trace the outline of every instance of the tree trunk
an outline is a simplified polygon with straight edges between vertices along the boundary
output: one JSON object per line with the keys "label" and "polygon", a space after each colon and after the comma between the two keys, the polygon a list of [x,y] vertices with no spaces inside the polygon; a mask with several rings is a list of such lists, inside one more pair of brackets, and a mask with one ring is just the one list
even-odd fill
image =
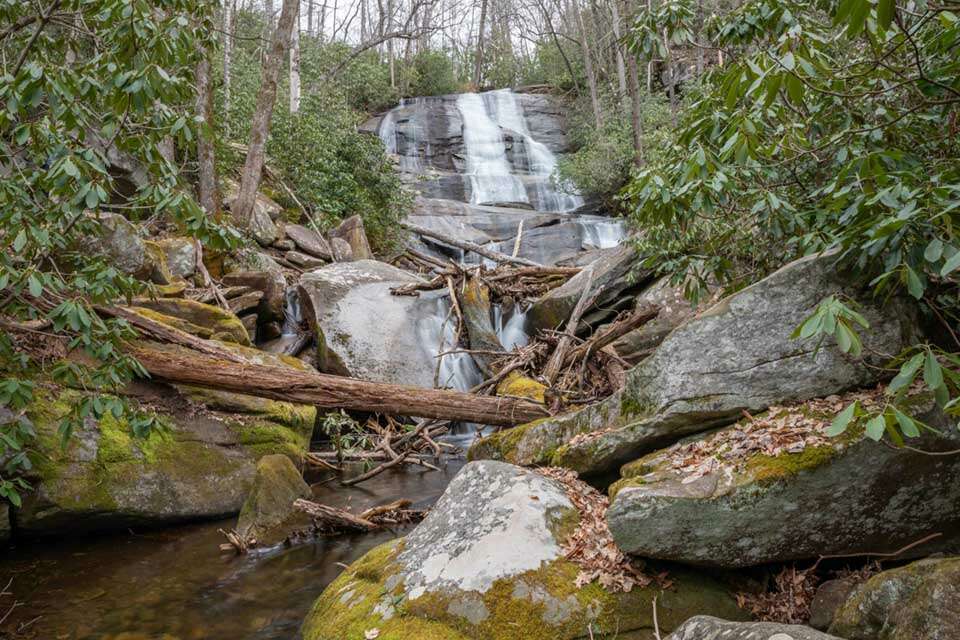
{"label": "tree trunk", "polygon": [[625,63],[621,41],[621,18],[619,8],[619,4],[620,0],[612,0],[611,4],[612,12],[612,25],[614,34],[616,41],[614,45],[616,56],[616,63],[619,91],[621,96],[628,94]]}
{"label": "tree trunk", "polygon": [[198,197],[200,206],[209,214],[213,215],[219,212],[220,206],[217,188],[215,149],[212,137],[213,131],[213,95],[209,59],[206,51],[202,51],[196,70],[196,86],[197,90],[196,115],[201,121],[197,136],[198,171],[199,175],[198,186]]}
{"label": "tree trunk", "polygon": [[627,61],[629,72],[631,107],[631,121],[635,152],[634,161],[637,167],[643,167],[645,160],[645,155],[643,141],[642,106],[641,97],[641,87],[639,77],[639,66],[636,57],[631,53],[628,57]]}
{"label": "tree trunk", "polygon": [[290,102],[289,106],[291,114],[295,114],[299,111],[301,98],[300,55],[300,36],[299,19],[300,9],[298,1],[297,12],[291,34],[291,43],[289,53],[289,96]]}
{"label": "tree trunk", "polygon": [[[513,426],[548,416],[543,406],[527,401],[368,381],[260,364],[236,358],[232,360],[178,345],[141,340],[128,346],[127,352],[137,359],[153,377],[175,383],[190,384],[290,402],[313,405],[325,409],[342,409],[365,412],[471,422],[494,425]],[[216,343],[199,340],[216,350]]]}
{"label": "tree trunk", "polygon": [[265,161],[265,148],[269,132],[276,95],[278,78],[282,61],[289,42],[299,0],[284,0],[278,25],[266,60],[263,66],[255,111],[252,121],[247,154],[242,172],[239,193],[233,205],[232,214],[241,226],[247,227],[250,223]]}
{"label": "tree trunk", "polygon": [[235,4],[236,0],[224,0],[223,30],[223,84],[225,117],[223,119],[224,123],[227,127],[226,131],[228,138],[230,133],[229,128],[230,119],[228,115],[231,107],[231,73],[233,38],[233,24],[235,16]]}
{"label": "tree trunk", "polygon": [[274,5],[273,0],[265,0],[265,17],[264,32],[263,36],[265,53],[271,42],[272,42],[274,33]]}
{"label": "tree trunk", "polygon": [[580,35],[580,39],[584,60],[584,65],[590,93],[592,108],[594,113],[595,123],[598,130],[602,127],[602,114],[598,94],[597,81],[593,64],[592,54],[590,50],[586,26],[581,9],[579,5],[580,0],[572,0],[572,4]]}
{"label": "tree trunk", "polygon": [[481,87],[482,73],[482,68],[484,48],[484,41],[486,17],[488,6],[488,0],[482,0],[475,60],[474,79],[474,84],[477,89]]}
{"label": "tree trunk", "polygon": [[308,13],[307,17],[308,19],[307,32],[310,37],[315,37],[314,12],[314,0],[308,0]]}

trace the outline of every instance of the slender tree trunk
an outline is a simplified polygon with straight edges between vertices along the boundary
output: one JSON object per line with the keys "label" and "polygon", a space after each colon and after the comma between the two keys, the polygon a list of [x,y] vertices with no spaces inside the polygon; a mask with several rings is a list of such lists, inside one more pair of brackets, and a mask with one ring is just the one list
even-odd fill
{"label": "slender tree trunk", "polygon": [[300,55],[300,38],[299,17],[300,9],[298,0],[297,15],[294,20],[293,27],[291,31],[291,42],[289,50],[289,94],[290,102],[289,106],[291,114],[295,114],[299,111],[301,98]]}
{"label": "slender tree trunk", "polygon": [[215,154],[215,149],[212,137],[213,119],[213,96],[209,58],[205,50],[196,68],[196,84],[197,92],[196,115],[202,121],[197,137],[198,171],[199,175],[198,186],[198,199],[201,206],[209,214],[216,214],[220,208],[217,185]]}
{"label": "slender tree trunk", "polygon": [[[387,42],[388,62],[391,87],[396,89],[396,77],[395,60],[394,41],[391,37]],[[387,25],[386,30],[389,34],[393,30],[394,22],[395,0],[388,0],[387,7]]]}
{"label": "slender tree trunk", "polygon": [[311,37],[315,36],[314,26],[314,0],[308,0],[308,10],[307,21],[308,19],[307,29],[308,35]]}
{"label": "slender tree trunk", "polygon": [[273,0],[265,0],[265,20],[264,33],[263,37],[266,44],[264,46],[264,53],[265,55],[273,36],[274,24],[274,4]]}
{"label": "slender tree trunk", "polygon": [[[231,107],[231,73],[233,38],[233,25],[235,14],[235,4],[236,0],[225,0],[224,5],[223,28],[223,76],[224,110],[228,115]],[[230,136],[229,126],[230,118],[227,116],[222,119],[226,127],[226,135]]]}
{"label": "slender tree trunk", "polygon": [[642,167],[645,161],[643,139],[642,107],[641,98],[641,87],[639,77],[639,66],[636,57],[632,54],[628,54],[627,64],[629,71],[629,90],[631,101],[631,120],[635,151],[634,160],[637,167]]}
{"label": "slender tree trunk", "polygon": [[284,55],[289,43],[299,0],[283,0],[280,18],[269,52],[261,73],[261,85],[258,93],[256,107],[251,125],[250,140],[241,178],[239,193],[231,211],[239,224],[246,227],[250,223],[265,159],[265,148],[269,132],[276,96],[278,78]]}
{"label": "slender tree trunk", "polygon": [[572,5],[579,30],[581,43],[584,59],[584,65],[587,78],[593,112],[597,129],[602,128],[602,114],[598,94],[597,81],[593,64],[592,54],[590,50],[588,38],[589,38],[582,12],[578,2],[581,0],[572,0]]}
{"label": "slender tree trunk", "polygon": [[677,103],[675,90],[676,82],[674,67],[672,60],[672,54],[667,29],[664,27],[662,39],[665,52],[665,65],[664,72],[667,78],[667,88],[674,127],[677,123],[677,111],[678,107]]}
{"label": "slender tree trunk", "polygon": [[481,5],[481,10],[476,51],[475,59],[474,80],[474,84],[478,90],[481,86],[482,76],[482,69],[484,49],[484,42],[486,17],[488,8],[488,0],[482,0]]}
{"label": "slender tree trunk", "polygon": [[320,8],[319,27],[318,36],[320,41],[323,42],[325,38],[326,22],[326,0],[322,0],[322,3]]}
{"label": "slender tree trunk", "polygon": [[628,92],[625,63],[621,41],[621,18],[619,8],[619,4],[620,0],[612,0],[611,4],[612,12],[612,27],[616,40],[615,45],[617,76],[620,95],[626,95]]}
{"label": "slender tree trunk", "polygon": [[433,16],[433,1],[426,3],[423,11],[421,25],[421,31],[419,39],[418,50],[421,52],[429,49],[429,43],[431,32],[431,28]]}

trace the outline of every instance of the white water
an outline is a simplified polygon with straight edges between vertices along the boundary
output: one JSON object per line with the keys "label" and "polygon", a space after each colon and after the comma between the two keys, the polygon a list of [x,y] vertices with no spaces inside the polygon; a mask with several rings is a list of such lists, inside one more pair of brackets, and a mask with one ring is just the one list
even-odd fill
{"label": "white water", "polygon": [[461,391],[466,391],[482,382],[485,378],[470,354],[464,352],[439,355],[460,348],[454,343],[456,319],[450,316],[450,304],[448,298],[421,296],[421,304],[425,305],[422,317],[416,321],[421,344],[440,364],[436,387],[441,388],[450,388]]}
{"label": "white water", "polygon": [[[557,165],[557,158],[548,147],[531,136],[527,122],[515,93],[508,89],[503,89],[483,94],[489,96],[495,120],[500,126],[522,135],[524,143],[524,154],[529,173],[534,176],[537,193],[537,209],[549,211],[570,211],[580,207],[584,204],[582,197],[573,193],[573,185],[565,184],[561,185],[563,192],[558,191],[553,183],[553,178]],[[513,150],[516,157],[518,150]]]}
{"label": "white water", "polygon": [[529,203],[526,191],[520,179],[515,175],[507,158],[505,143],[498,123],[493,120],[487,110],[483,98],[478,94],[468,93],[459,95],[457,99],[457,107],[460,112],[463,123],[463,138],[466,157],[466,174],[470,180],[471,190],[471,204]]}
{"label": "white water", "polygon": [[626,236],[626,226],[622,220],[605,220],[585,219],[578,222],[582,229],[584,246],[599,249],[611,248],[619,245]]}
{"label": "white water", "polygon": [[498,304],[493,306],[493,320],[494,328],[501,344],[508,352],[519,346],[525,346],[529,341],[529,337],[524,329],[526,316],[526,312],[516,307],[512,311],[505,323],[502,306]]}
{"label": "white water", "polygon": [[297,336],[300,332],[300,326],[303,320],[300,297],[296,286],[286,288],[285,297],[284,318],[281,333],[283,337]]}

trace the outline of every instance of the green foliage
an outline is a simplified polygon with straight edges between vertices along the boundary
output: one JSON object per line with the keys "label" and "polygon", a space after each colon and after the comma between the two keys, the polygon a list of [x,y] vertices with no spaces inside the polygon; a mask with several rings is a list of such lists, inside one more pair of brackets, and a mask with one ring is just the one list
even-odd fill
{"label": "green foliage", "polygon": [[414,96],[429,96],[455,93],[460,89],[453,60],[445,53],[427,50],[419,53],[413,59],[409,89],[409,93]]}
{"label": "green foliage", "polygon": [[[603,126],[599,131],[595,125],[589,100],[582,98],[573,105],[568,120],[568,136],[576,151],[561,159],[558,164],[559,177],[575,184],[581,193],[597,196],[608,210],[615,211],[620,205],[616,196],[629,180],[634,164],[635,154],[630,104],[627,98],[621,100],[608,96],[602,102],[605,116]],[[647,161],[653,161],[668,142],[670,110],[661,95],[643,95],[642,107],[643,144]]]}
{"label": "green foliage", "polygon": [[[795,257],[836,247],[841,263],[883,295],[901,292],[913,298],[951,334],[957,323],[960,203],[960,64],[956,55],[960,40],[960,2],[899,4],[890,0],[786,1],[750,0],[710,24],[715,44],[731,53],[726,66],[714,68],[692,94],[670,150],[637,174],[626,191],[634,223],[645,231],[640,240],[648,265],[674,275],[694,298],[709,281],[734,286],[751,281]],[[857,320],[831,299],[798,329],[798,335],[830,334],[851,354],[858,352]],[[682,8],[668,16],[641,15],[629,39],[633,51],[654,53],[664,26],[672,38],[686,36]],[[873,437],[892,432],[910,435],[916,431],[895,392],[887,409],[868,420],[868,433]],[[929,355],[931,382],[937,382],[935,370],[949,371],[954,354],[919,345]],[[956,387],[945,373],[943,386],[930,386],[943,406],[955,407]],[[960,348],[955,338],[949,338],[953,350]]]}
{"label": "green foliage", "polygon": [[325,416],[321,425],[321,429],[330,439],[332,444],[338,455],[355,450],[365,450],[372,449],[374,444],[370,433],[364,429],[362,425],[341,410],[337,412],[330,412]]}
{"label": "green foliage", "polygon": [[[399,219],[403,216],[410,201],[376,137],[356,131],[370,110],[381,110],[393,105],[398,98],[398,92],[390,87],[388,70],[372,50],[361,55],[342,68],[333,81],[324,77],[351,53],[350,47],[341,43],[324,44],[305,35],[301,39],[302,101],[298,114],[289,113],[287,78],[280,85],[267,147],[268,162],[322,228],[331,228],[349,216],[358,214],[363,218],[370,241],[376,250],[388,249],[396,237]],[[261,71],[261,52],[257,41],[242,36],[261,33],[263,26],[258,15],[241,12],[231,70],[231,97],[229,110],[224,107],[225,97],[221,86],[214,97],[223,116],[216,124],[221,174],[239,173],[244,157],[223,143],[232,140],[245,143],[254,109]],[[277,200],[292,210],[297,205],[278,189]]]}
{"label": "green foliage", "polygon": [[[5,460],[0,494],[15,504],[24,485],[15,475],[30,468],[26,453],[34,436],[22,412],[31,399],[37,377],[92,391],[89,401],[76,406],[60,430],[66,437],[83,418],[126,409],[104,399],[100,393],[116,389],[135,376],[145,373],[136,361],[120,352],[119,343],[135,335],[125,321],[98,317],[91,307],[135,295],[141,286],[90,250],[101,233],[100,212],[120,212],[134,219],[161,216],[177,222],[213,248],[229,246],[236,236],[209,219],[178,183],[178,168],[161,155],[161,142],[166,138],[187,146],[194,138],[194,121],[180,106],[192,102],[192,75],[197,52],[212,31],[208,4],[197,0],[65,0],[57,5],[57,20],[44,18],[49,3],[0,2],[0,24],[11,25],[0,38],[0,150],[0,242],[14,250],[0,253],[0,314],[21,329],[0,334],[0,407],[10,410],[1,428],[0,456]],[[130,196],[112,172],[110,154],[122,155],[145,169],[146,182]],[[52,352],[37,347],[47,326],[67,336]],[[70,351],[80,356],[67,360],[55,355]]]}

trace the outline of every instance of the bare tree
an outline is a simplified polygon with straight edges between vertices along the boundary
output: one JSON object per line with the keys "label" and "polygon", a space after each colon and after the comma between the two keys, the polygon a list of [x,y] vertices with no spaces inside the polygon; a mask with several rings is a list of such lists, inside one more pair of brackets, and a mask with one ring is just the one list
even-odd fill
{"label": "bare tree", "polygon": [[297,5],[297,15],[294,20],[293,26],[291,32],[291,43],[289,49],[289,105],[290,113],[294,114],[299,111],[301,99],[300,53],[300,9],[298,0]]}
{"label": "bare tree", "polygon": [[199,175],[198,186],[198,199],[201,206],[210,214],[215,214],[219,211],[220,205],[217,188],[215,149],[212,137],[213,117],[213,93],[208,52],[204,50],[197,65],[195,77],[196,87],[196,114],[200,121],[200,126],[197,137],[198,170]]}
{"label": "bare tree", "polygon": [[283,0],[280,18],[266,59],[261,72],[261,85],[258,93],[255,111],[252,120],[247,154],[242,172],[239,193],[233,205],[232,214],[239,224],[248,228],[252,219],[256,195],[259,188],[265,157],[265,149],[276,99],[277,84],[281,65],[290,40],[291,33],[300,0]]}
{"label": "bare tree", "polygon": [[475,58],[474,85],[479,88],[482,80],[482,69],[486,20],[488,5],[488,0],[482,0]]}
{"label": "bare tree", "polygon": [[579,3],[580,0],[572,0],[571,4],[577,21],[584,60],[584,64],[596,126],[599,130],[602,126],[602,113],[598,95],[597,80],[593,64],[593,57],[589,45],[589,36]]}

